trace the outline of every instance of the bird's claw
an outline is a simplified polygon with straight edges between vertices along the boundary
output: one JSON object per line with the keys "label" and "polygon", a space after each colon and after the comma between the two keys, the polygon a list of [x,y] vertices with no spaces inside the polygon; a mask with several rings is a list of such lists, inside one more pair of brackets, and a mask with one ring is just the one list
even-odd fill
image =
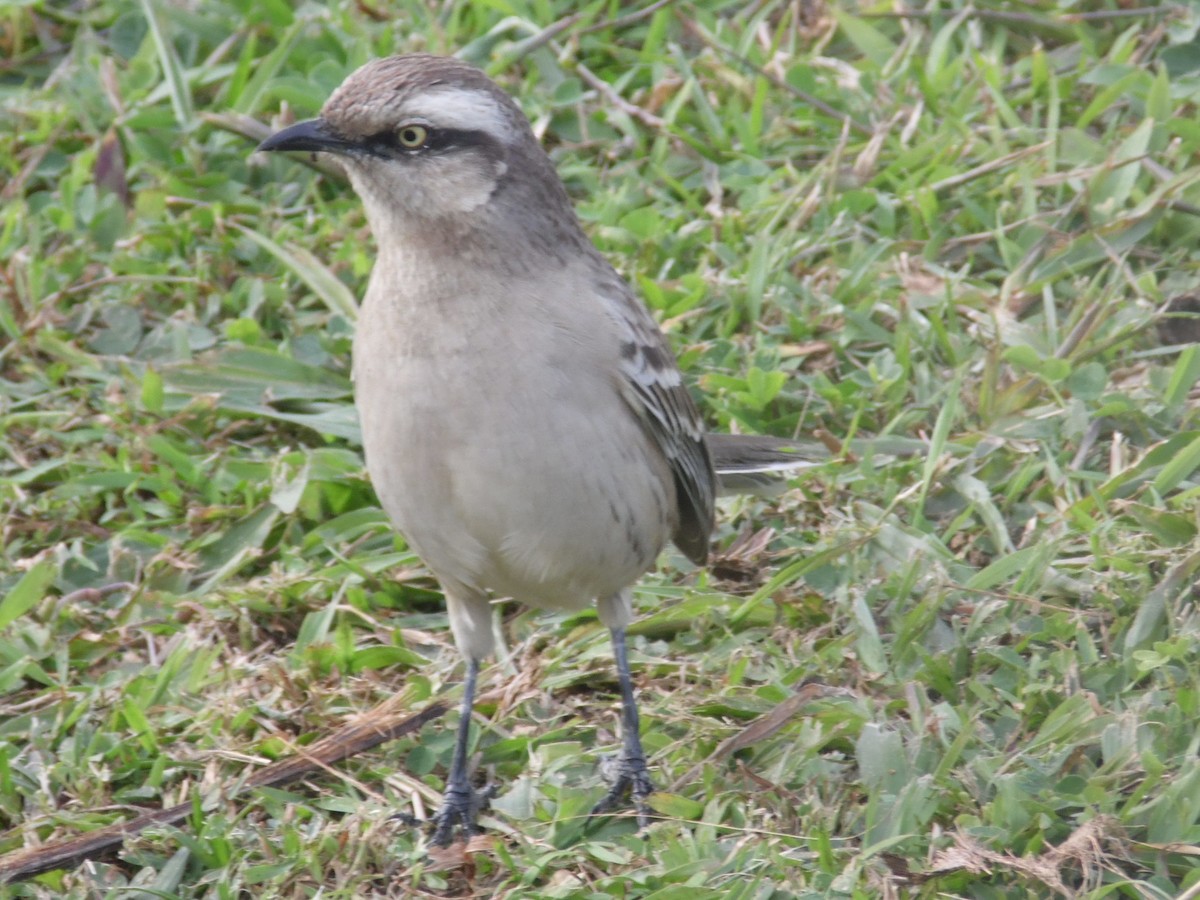
{"label": "bird's claw", "polygon": [[650,823],[653,813],[646,801],[654,789],[646,762],[644,757],[628,757],[623,754],[617,761],[615,778],[609,791],[593,808],[589,815],[589,819],[612,812],[624,804],[627,797],[631,797],[636,814],[639,829],[645,829]]}
{"label": "bird's claw", "polygon": [[497,792],[497,785],[489,784],[481,790],[476,790],[468,785],[448,787],[444,795],[442,806],[425,824],[433,826],[432,843],[437,846],[444,847],[449,846],[453,841],[456,828],[460,828],[464,841],[483,831],[477,822],[478,815],[489,806],[491,800]]}
{"label": "bird's claw", "polygon": [[497,785],[490,783],[478,791],[468,786],[458,789],[451,787],[446,790],[442,805],[434,815],[426,819],[420,819],[410,813],[400,812],[392,814],[391,818],[410,828],[427,828],[432,830],[432,844],[443,847],[452,844],[456,826],[460,826],[464,838],[468,840],[483,831],[477,822],[478,815],[489,807],[491,799],[497,794]]}

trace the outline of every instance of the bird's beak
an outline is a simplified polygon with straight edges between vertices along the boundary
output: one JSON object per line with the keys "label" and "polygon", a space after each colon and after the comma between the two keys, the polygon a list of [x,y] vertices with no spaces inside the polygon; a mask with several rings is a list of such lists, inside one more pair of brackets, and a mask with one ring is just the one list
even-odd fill
{"label": "bird's beak", "polygon": [[335,132],[324,119],[318,118],[294,124],[270,136],[257,147],[257,151],[318,151],[339,154],[349,153],[356,145]]}

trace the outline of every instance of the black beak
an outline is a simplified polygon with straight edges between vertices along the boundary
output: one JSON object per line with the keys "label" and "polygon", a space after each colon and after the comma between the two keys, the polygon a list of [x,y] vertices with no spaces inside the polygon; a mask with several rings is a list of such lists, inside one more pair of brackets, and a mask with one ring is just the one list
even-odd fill
{"label": "black beak", "polygon": [[270,136],[257,147],[257,151],[318,151],[339,154],[346,154],[357,148],[355,144],[334,132],[325,120],[318,118],[294,124]]}

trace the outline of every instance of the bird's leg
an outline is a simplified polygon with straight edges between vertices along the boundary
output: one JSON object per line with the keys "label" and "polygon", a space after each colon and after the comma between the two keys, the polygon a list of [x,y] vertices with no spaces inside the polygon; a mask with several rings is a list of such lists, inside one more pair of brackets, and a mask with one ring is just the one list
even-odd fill
{"label": "bird's leg", "polygon": [[461,712],[450,774],[441,807],[431,820],[435,827],[432,838],[434,844],[445,847],[451,843],[456,826],[461,826],[464,837],[469,838],[480,831],[475,819],[489,798],[489,792],[477,792],[469,782],[467,769],[468,742],[479,663],[476,658],[468,658]]}
{"label": "bird's leg", "polygon": [[617,776],[610,790],[591,811],[592,816],[610,812],[620,806],[631,793],[640,829],[649,825],[651,813],[646,801],[653,788],[639,734],[639,718],[628,661],[626,635],[623,627],[611,627],[611,635],[622,698],[622,735],[623,747],[618,762]]}

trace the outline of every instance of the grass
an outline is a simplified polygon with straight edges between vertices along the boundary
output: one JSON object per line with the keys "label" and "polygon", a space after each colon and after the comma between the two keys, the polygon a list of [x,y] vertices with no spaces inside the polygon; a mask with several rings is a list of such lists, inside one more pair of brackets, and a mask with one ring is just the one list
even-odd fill
{"label": "grass", "polygon": [[[281,3],[27,2],[0,4],[0,529],[0,854],[73,835],[182,801],[195,804],[187,823],[142,834],[115,856],[1,888],[10,897],[734,897],[1188,897],[1200,895],[1200,618],[1197,614],[1200,350],[1194,342],[1200,235],[1199,18],[1193,3],[1144,8],[1112,2],[941,5],[692,2],[631,9],[615,2]],[[375,55],[424,49],[463,55],[516,95],[553,155],[591,235],[663,320],[711,426],[824,439],[829,457],[772,500],[738,498],[722,504],[715,567],[696,572],[672,551],[639,588],[632,654],[664,821],[639,838],[625,819],[586,830],[583,815],[603,790],[597,753],[616,748],[616,691],[606,636],[593,614],[553,617],[505,607],[509,658],[485,670],[475,747],[479,764],[501,787],[484,848],[441,861],[390,815],[435,803],[450,759],[453,715],[293,786],[233,795],[240,781],[396,694],[412,711],[456,693],[461,674],[435,584],[384,520],[363,470],[347,370],[354,309],[373,258],[362,210],[346,187],[291,160],[255,156],[234,115],[265,121],[312,114],[347,73]]]}

